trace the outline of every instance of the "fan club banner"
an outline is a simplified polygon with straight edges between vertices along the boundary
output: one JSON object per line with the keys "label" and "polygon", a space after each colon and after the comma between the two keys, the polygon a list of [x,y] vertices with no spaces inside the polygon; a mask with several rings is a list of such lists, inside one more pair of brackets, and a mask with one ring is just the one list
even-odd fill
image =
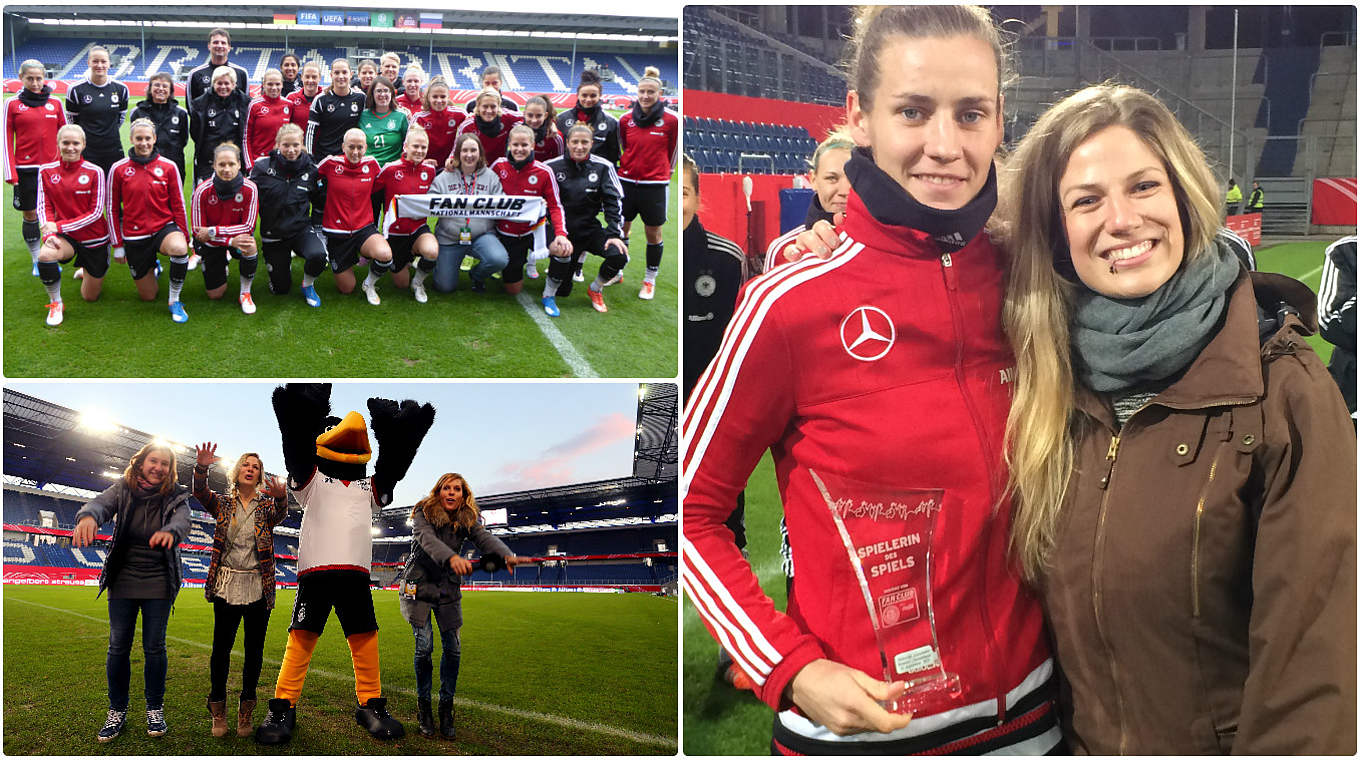
{"label": "fan club banner", "polygon": [[1248,242],[1251,246],[1255,247],[1261,245],[1261,225],[1262,213],[1249,213],[1238,215],[1230,215],[1226,217],[1225,226]]}
{"label": "fan club banner", "polygon": [[485,218],[534,223],[543,215],[545,208],[543,198],[527,196],[436,194],[410,194],[397,196],[397,214],[405,218],[449,217],[460,218]]}
{"label": "fan club banner", "polygon": [[1321,225],[1354,226],[1357,222],[1357,179],[1353,178],[1326,178],[1314,180],[1312,198],[1312,224]]}

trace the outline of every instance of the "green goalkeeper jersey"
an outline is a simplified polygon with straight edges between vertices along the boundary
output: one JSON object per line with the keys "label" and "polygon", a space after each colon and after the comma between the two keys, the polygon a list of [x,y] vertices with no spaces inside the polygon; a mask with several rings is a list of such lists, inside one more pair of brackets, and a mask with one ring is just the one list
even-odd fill
{"label": "green goalkeeper jersey", "polygon": [[367,145],[366,154],[377,160],[380,166],[388,164],[401,156],[405,137],[408,129],[408,117],[403,111],[394,109],[383,115],[377,115],[371,110],[366,109],[361,113],[358,126],[365,133]]}

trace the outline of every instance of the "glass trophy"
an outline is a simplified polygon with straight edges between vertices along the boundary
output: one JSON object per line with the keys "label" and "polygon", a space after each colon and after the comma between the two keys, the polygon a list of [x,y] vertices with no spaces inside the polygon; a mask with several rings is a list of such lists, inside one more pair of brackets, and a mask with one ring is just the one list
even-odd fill
{"label": "glass trophy", "polygon": [[944,493],[942,489],[896,489],[854,481],[809,470],[829,510],[855,574],[874,629],[885,681],[905,682],[906,692],[883,706],[893,713],[935,713],[947,708],[962,696],[959,676],[946,671],[941,662],[931,599],[931,556],[932,538]]}

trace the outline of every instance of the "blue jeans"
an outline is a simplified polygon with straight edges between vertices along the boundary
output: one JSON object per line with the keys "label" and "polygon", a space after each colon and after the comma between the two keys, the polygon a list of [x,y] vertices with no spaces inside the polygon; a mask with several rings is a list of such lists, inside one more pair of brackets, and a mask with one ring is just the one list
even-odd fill
{"label": "blue jeans", "polygon": [[508,263],[508,254],[494,232],[489,232],[475,238],[470,244],[439,244],[439,254],[433,274],[434,287],[441,292],[452,292],[457,289],[460,267],[464,256],[472,256],[480,262],[472,268],[470,274],[474,280],[484,282],[493,274],[502,271]]}
{"label": "blue jeans", "polygon": [[[430,700],[432,688],[432,663],[434,622],[428,619],[423,627],[412,626],[415,639],[415,649],[414,664],[416,676],[418,698],[422,700]],[[461,648],[458,629],[445,630],[441,627],[440,632],[442,644],[440,663],[440,701],[452,701],[455,695],[460,661]]]}
{"label": "blue jeans", "polygon": [[163,707],[168,662],[165,640],[172,599],[109,599],[110,634],[106,665],[108,687],[109,709],[126,710],[129,702],[130,668],[130,654],[139,609],[142,615],[142,645],[144,656],[144,692],[147,708]]}

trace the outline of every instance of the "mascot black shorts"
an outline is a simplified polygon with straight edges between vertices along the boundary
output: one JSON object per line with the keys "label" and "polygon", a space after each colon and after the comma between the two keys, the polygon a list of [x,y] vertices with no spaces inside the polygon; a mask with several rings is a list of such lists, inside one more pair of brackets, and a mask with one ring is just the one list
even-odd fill
{"label": "mascot black shorts", "polygon": [[300,629],[321,634],[333,608],[346,636],[378,630],[369,583],[369,573],[361,570],[340,569],[305,572],[300,576],[289,630]]}

